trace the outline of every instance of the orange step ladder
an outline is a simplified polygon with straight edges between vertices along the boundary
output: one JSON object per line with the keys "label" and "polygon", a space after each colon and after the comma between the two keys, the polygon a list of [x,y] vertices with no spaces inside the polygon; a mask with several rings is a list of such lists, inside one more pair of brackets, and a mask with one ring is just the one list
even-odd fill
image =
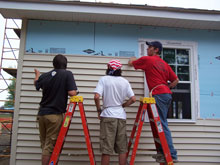
{"label": "orange step ladder", "polygon": [[[157,110],[156,103],[155,99],[152,97],[143,97],[145,98],[140,98],[140,105],[137,114],[136,118],[131,135],[129,140],[128,147],[127,158],[128,158],[132,143],[134,142],[133,150],[132,153],[130,161],[130,165],[134,165],[136,154],[141,133],[143,124],[144,123],[146,112],[148,115],[150,124],[152,132],[154,138],[154,142],[156,147],[157,153],[159,152],[159,148],[161,145],[164,155],[165,159],[165,163],[160,163],[160,165],[173,165],[173,162],[164,132],[162,126],[159,115]],[[135,142],[134,140],[135,132],[136,133]],[[137,134],[136,132],[137,126],[138,127]]]}
{"label": "orange step ladder", "polygon": [[59,156],[62,150],[65,138],[69,129],[69,128],[71,121],[73,115],[77,104],[78,104],[83,127],[85,138],[87,146],[88,153],[90,161],[90,165],[94,165],[96,164],[93,150],[92,145],[90,138],[89,130],[88,129],[87,122],[84,110],[83,101],[83,97],[81,96],[73,96],[70,98],[70,102],[68,106],[67,111],[65,115],[64,120],[59,133],[54,149],[49,162],[49,165],[56,165],[58,162]]}

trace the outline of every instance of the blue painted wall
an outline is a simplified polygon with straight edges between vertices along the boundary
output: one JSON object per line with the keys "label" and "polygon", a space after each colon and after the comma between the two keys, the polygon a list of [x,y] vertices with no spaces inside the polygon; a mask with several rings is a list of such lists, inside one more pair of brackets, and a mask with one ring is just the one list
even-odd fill
{"label": "blue painted wall", "polygon": [[202,30],[194,30],[175,28],[157,27],[133,25],[112,24],[94,23],[71,22],[51,21],[29,20],[28,24],[26,46],[26,51],[40,53],[48,53],[55,51],[68,54],[95,55],[112,56],[128,56],[138,55],[138,38],[151,38],[165,40],[170,40],[193,41],[198,43],[199,73],[200,95],[200,116],[203,118],[220,118],[220,72],[220,60],[215,57],[220,56],[220,31]]}

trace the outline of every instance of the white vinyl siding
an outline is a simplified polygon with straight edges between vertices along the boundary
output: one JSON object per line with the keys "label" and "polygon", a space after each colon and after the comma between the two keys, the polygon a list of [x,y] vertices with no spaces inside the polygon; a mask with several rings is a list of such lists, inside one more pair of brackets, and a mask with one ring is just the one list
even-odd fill
{"label": "white vinyl siding", "polygon": [[[33,84],[34,74],[34,68],[38,68],[42,74],[43,73],[52,70],[52,60],[54,55],[25,54],[23,57],[23,61],[21,69],[21,84],[17,84],[21,89],[16,89],[17,95],[20,96],[20,100],[16,100],[16,104],[18,105],[18,109],[16,109],[17,123],[15,121],[14,130],[14,140],[13,144],[12,157],[16,165],[40,165],[41,153],[38,126],[36,122],[36,116],[41,98],[41,92],[36,91]],[[178,152],[180,163],[177,164],[197,164],[199,165],[204,164],[216,165],[220,163],[220,120],[207,120],[200,119],[193,123],[170,123],[174,144]],[[93,99],[94,95],[93,92],[98,81],[101,76],[105,75],[106,65],[108,61],[113,58],[107,57],[82,56],[76,55],[66,55],[69,62],[67,68],[73,72],[80,93],[79,95],[84,97],[84,106],[93,147],[97,164],[100,164],[101,154],[99,151],[99,121],[97,118],[96,108]],[[87,165],[89,164],[89,159],[81,123],[78,107],[75,111],[62,153],[59,160],[59,164],[66,165],[74,164]],[[149,124],[145,122],[143,129],[137,153],[135,164],[141,165],[148,164],[158,164],[150,156],[156,152],[150,150],[155,149]],[[123,63],[122,71],[122,75],[130,82],[136,96],[137,100],[144,95],[144,74],[140,71],[136,71],[132,68],[127,66],[128,58],[117,58]],[[138,100],[135,104],[130,107],[126,108],[127,116],[127,134],[129,138],[139,104]],[[111,157],[111,164],[113,165],[118,164],[118,157],[116,154]]]}

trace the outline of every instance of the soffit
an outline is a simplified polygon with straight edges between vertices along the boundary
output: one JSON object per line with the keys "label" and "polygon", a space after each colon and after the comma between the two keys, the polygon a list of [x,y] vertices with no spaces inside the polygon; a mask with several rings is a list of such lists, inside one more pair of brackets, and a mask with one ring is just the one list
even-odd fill
{"label": "soffit", "polygon": [[178,28],[201,29],[220,30],[220,12],[218,11],[199,10],[191,9],[186,9],[170,8],[142,6],[122,5],[91,3],[73,2],[69,3],[65,2],[59,2],[50,3],[52,2],[45,3],[48,1],[40,2],[39,0],[37,4],[35,0],[33,2],[19,1],[0,1],[0,11],[2,15],[6,18],[31,19],[55,20],[64,21],[74,21],[93,22],[110,23],[129,24],[133,24],[154,26],[173,27]]}

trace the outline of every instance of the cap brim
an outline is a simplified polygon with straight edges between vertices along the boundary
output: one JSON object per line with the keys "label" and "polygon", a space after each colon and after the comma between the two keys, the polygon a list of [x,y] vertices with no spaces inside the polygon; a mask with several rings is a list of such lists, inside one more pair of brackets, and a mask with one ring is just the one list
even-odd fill
{"label": "cap brim", "polygon": [[147,41],[146,40],[146,44],[150,46],[151,44],[152,46],[152,43]]}

